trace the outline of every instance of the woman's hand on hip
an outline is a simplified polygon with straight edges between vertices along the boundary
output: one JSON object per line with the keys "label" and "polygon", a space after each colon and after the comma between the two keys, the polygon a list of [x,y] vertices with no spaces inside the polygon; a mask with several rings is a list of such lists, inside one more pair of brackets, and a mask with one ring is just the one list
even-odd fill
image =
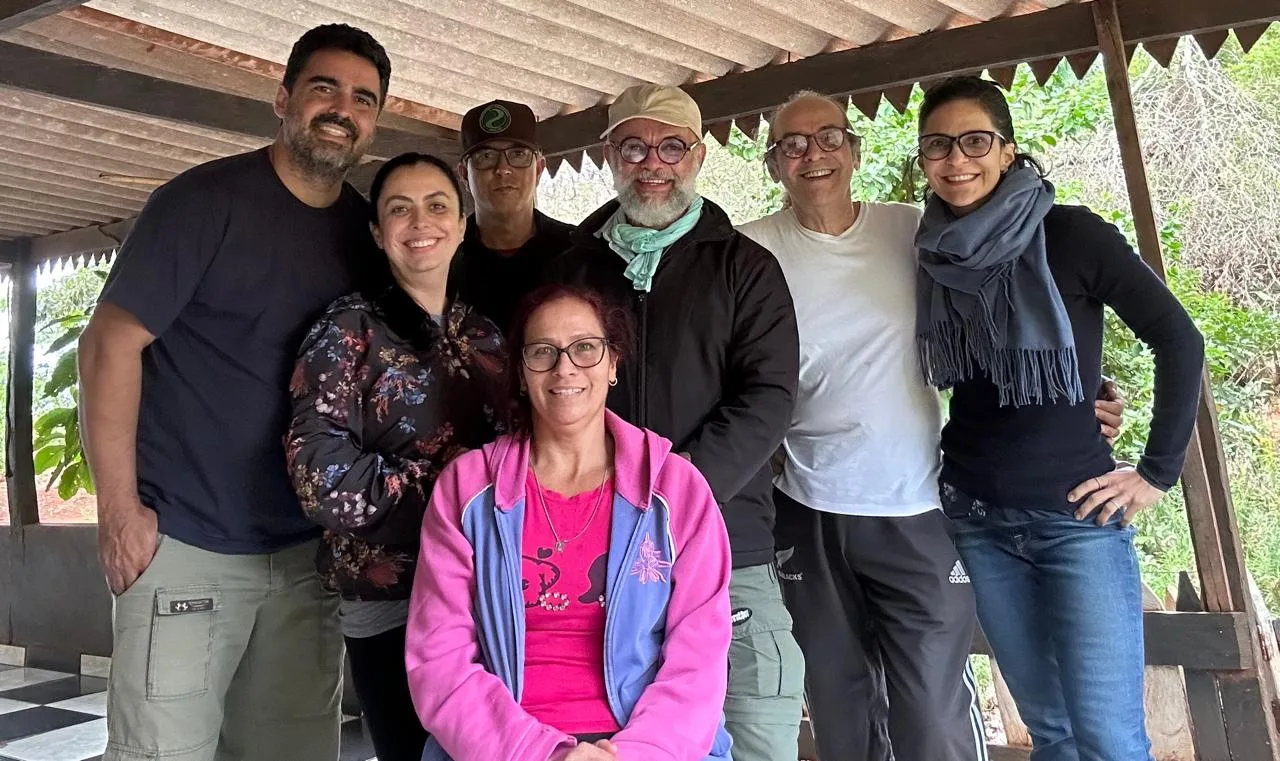
{"label": "woman's hand on hip", "polygon": [[1150,484],[1132,466],[1118,467],[1111,472],[1089,479],[1075,487],[1068,495],[1068,499],[1073,502],[1085,500],[1074,515],[1079,520],[1085,520],[1096,512],[1096,524],[1100,526],[1107,524],[1117,512],[1121,514],[1120,526],[1128,526],[1139,512],[1155,504],[1164,495],[1164,491]]}

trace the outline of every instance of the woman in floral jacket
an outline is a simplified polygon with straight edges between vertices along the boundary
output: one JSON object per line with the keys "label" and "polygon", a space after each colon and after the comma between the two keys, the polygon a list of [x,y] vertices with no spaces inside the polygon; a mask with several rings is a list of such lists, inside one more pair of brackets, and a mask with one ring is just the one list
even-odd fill
{"label": "woman in floral jacket", "polygon": [[446,292],[449,267],[466,229],[459,185],[448,165],[434,156],[407,153],[384,164],[371,187],[372,232],[386,256],[394,282],[375,293],[355,293],[336,301],[313,327],[302,347],[291,386],[293,415],[286,442],[290,473],[304,511],[326,530],[317,562],[320,574],[342,595],[340,612],[355,684],[380,761],[418,761],[426,738],[410,700],[403,656],[410,589],[419,551],[419,534],[425,508],[438,474],[454,456],[494,439],[506,352],[496,326]]}

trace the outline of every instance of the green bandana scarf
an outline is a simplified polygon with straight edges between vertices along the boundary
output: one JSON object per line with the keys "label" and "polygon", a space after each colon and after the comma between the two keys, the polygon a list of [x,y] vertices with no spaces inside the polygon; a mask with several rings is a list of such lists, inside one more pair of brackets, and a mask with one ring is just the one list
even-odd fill
{"label": "green bandana scarf", "polygon": [[668,226],[660,230],[627,224],[621,209],[612,217],[600,233],[608,241],[610,248],[628,263],[624,273],[631,281],[635,290],[650,292],[654,275],[665,250],[693,229],[700,217],[703,206],[703,197],[697,196],[683,215]]}

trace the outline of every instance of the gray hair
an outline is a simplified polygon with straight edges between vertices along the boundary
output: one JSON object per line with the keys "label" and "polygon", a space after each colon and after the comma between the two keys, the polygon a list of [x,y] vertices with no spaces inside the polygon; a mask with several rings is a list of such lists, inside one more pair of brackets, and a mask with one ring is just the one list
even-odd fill
{"label": "gray hair", "polygon": [[802,100],[819,100],[828,102],[847,116],[848,103],[837,98],[811,89],[802,89],[795,92],[785,101],[766,115],[766,121],[771,126],[779,115],[789,107]]}
{"label": "gray hair", "polygon": [[[772,128],[779,115],[788,108],[800,101],[807,100],[815,100],[824,101],[831,104],[845,116],[846,124],[851,127],[847,117],[848,103],[833,96],[810,89],[802,89],[795,92],[785,101],[767,114],[765,118],[770,128],[770,138],[773,138]],[[763,157],[764,164],[773,171],[777,171],[776,157],[770,152]],[[784,187],[782,202],[782,208],[789,208],[792,204],[790,197]],[[850,146],[852,150],[857,150],[859,139],[854,137]]]}
{"label": "gray hair", "polygon": [[[807,100],[817,100],[829,103],[839,110],[845,117],[847,126],[851,126],[847,117],[848,104],[833,96],[809,89],[802,89],[795,92],[784,102],[767,114],[766,121],[770,128],[770,138],[773,139],[772,128],[779,115],[788,108],[800,101]],[[777,160],[770,151],[763,158],[766,165]],[[856,151],[860,139],[854,137],[850,147]],[[789,199],[784,198],[784,205],[789,205]]]}

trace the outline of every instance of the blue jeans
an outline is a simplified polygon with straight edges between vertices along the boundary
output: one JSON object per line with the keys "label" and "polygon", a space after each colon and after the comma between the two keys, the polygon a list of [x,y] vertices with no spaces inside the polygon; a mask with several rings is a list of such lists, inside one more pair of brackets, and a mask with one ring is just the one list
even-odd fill
{"label": "blue jeans", "polygon": [[1102,527],[1059,511],[992,508],[944,484],[941,497],[948,516],[953,519],[955,543],[973,584],[979,620],[1033,742],[1032,761],[1151,761],[1150,743],[1146,733],[1143,691],[1144,665],[1142,591],[1132,527],[1121,528],[1116,521]]}

